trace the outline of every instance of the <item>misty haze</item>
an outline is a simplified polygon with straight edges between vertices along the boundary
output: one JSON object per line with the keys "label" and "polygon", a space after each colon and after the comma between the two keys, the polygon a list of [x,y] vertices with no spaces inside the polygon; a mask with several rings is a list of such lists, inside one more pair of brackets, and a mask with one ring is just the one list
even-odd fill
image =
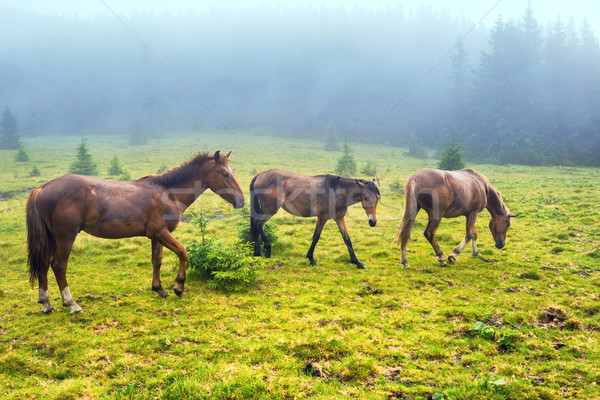
{"label": "misty haze", "polygon": [[[598,164],[600,147],[600,48],[596,34],[587,22],[568,20],[538,21],[534,11],[524,6],[520,18],[489,20],[460,40],[460,36],[470,30],[475,22],[426,5],[406,10],[399,4],[382,8],[277,7],[208,9],[197,13],[134,13],[119,20],[111,13],[87,17],[62,17],[5,9],[0,14],[0,55],[0,104],[18,115],[21,136],[110,134],[155,137],[174,132],[205,130],[232,130],[282,136],[321,137],[327,132],[355,140],[365,135],[364,142],[440,150],[452,133],[464,146],[468,159],[505,163],[546,164]],[[425,74],[449,49],[454,49],[430,73]]]}

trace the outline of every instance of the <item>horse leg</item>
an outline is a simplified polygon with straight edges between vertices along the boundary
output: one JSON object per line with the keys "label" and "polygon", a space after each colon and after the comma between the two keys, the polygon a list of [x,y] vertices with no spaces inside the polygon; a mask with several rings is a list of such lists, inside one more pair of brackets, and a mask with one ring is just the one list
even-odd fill
{"label": "horse leg", "polygon": [[340,218],[336,219],[337,225],[349,252],[352,263],[356,264],[357,268],[361,269],[365,269],[365,265],[358,261],[358,260],[353,249],[350,237],[348,233],[347,228],[345,222],[345,215]]}
{"label": "horse leg", "polygon": [[165,228],[159,232],[156,238],[157,241],[175,253],[179,259],[179,269],[175,280],[176,284],[173,290],[177,296],[181,297],[184,290],[184,285],[186,278],[187,251],[173,236],[169,230]]}
{"label": "horse leg", "polygon": [[46,314],[50,313],[53,309],[49,299],[48,288],[48,276],[49,265],[44,265],[40,270],[38,275],[39,289],[39,298],[37,302],[43,305],[42,312],[46,313]]}
{"label": "horse leg", "polygon": [[424,235],[430,243],[434,250],[435,254],[438,258],[438,259],[442,264],[446,264],[446,260],[444,256],[443,252],[439,245],[435,239],[435,233],[441,221],[440,219],[433,219],[430,215],[429,217],[428,224],[425,231],[424,230]]}
{"label": "horse leg", "polygon": [[[264,246],[264,254],[266,258],[270,258],[271,254],[271,243],[267,236],[265,231],[264,226],[269,219],[273,217],[278,210],[278,208],[271,210],[272,207],[269,207],[268,204],[263,204],[263,212],[256,218],[255,222],[258,233],[262,239]],[[256,239],[254,247],[254,256],[260,256],[260,241]],[[267,211],[267,207],[269,210]]]}
{"label": "horse leg", "polygon": [[450,263],[454,263],[463,249],[469,242],[469,241],[473,240],[473,254],[476,255],[478,254],[476,246],[476,241],[477,235],[475,229],[475,224],[477,216],[476,212],[471,214],[467,215],[466,220],[466,233],[464,238],[458,246],[453,249],[453,254],[448,256],[448,260]]}
{"label": "horse leg", "polygon": [[152,261],[153,271],[152,286],[152,290],[158,293],[158,296],[164,298],[168,297],[167,293],[162,287],[160,277],[160,270],[162,263],[162,255],[163,245],[159,243],[156,238],[151,239],[152,249]]}
{"label": "horse leg", "polygon": [[313,236],[312,242],[308,252],[306,256],[309,260],[311,265],[318,265],[314,258],[313,255],[316,245],[319,240],[322,231],[324,226],[328,219],[318,216],[317,222]]}
{"label": "horse leg", "polygon": [[76,234],[75,235],[58,238],[56,240],[56,251],[54,259],[52,261],[51,266],[55,275],[58,284],[62,299],[62,305],[70,308],[71,313],[78,313],[82,311],[81,307],[74,301],[67,282],[66,275],[68,260]]}

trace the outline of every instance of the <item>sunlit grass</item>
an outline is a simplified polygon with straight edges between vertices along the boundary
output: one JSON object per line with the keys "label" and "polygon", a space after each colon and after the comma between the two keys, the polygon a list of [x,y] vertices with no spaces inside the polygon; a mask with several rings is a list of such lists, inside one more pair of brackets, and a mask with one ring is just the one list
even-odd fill
{"label": "sunlit grass", "polygon": [[[301,219],[281,211],[272,220],[280,236],[267,267],[259,271],[258,284],[246,293],[228,294],[207,289],[206,282],[190,274],[183,298],[159,299],[151,290],[150,242],[145,237],[107,241],[82,233],[76,239],[68,273],[69,284],[84,313],[72,316],[63,306],[52,273],[49,293],[56,310],[52,315],[40,314],[36,290],[27,283],[24,208],[27,190],[67,172],[80,137],[24,140],[31,162],[15,164],[13,152],[0,152],[0,192],[9,194],[0,204],[0,252],[3,270],[0,276],[0,397],[9,399],[130,398],[172,399],[391,398],[421,399],[440,392],[460,398],[504,399],[527,398],[595,398],[600,396],[599,294],[600,280],[600,175],[598,169],[475,165],[501,191],[511,212],[519,214],[509,232],[506,250],[495,250],[487,225],[490,216],[484,211],[477,220],[478,246],[484,257],[472,257],[466,249],[455,264],[441,268],[422,234],[426,218],[420,213],[409,249],[410,269],[401,269],[399,248],[393,243],[403,208],[403,195],[389,191],[393,181],[403,182],[419,168],[436,165],[434,161],[402,158],[403,149],[362,145],[355,152],[359,168],[369,160],[377,166],[383,195],[378,210],[378,226],[370,228],[360,204],[350,208],[347,223],[357,256],[368,269],[356,270],[334,222],[327,223],[314,255],[320,266],[311,267],[305,257],[314,229],[315,218]],[[135,178],[154,172],[161,164],[178,165],[198,151],[232,150],[232,166],[245,192],[254,173],[270,168],[281,168],[307,174],[332,173],[338,154],[323,151],[323,143],[256,136],[202,133],[164,138],[139,147],[129,147],[123,137],[88,137],[88,145],[103,178],[114,154]],[[192,206],[219,216],[209,223],[207,235],[236,239],[238,226],[249,222],[213,193],[207,192]],[[463,218],[443,221],[437,236],[446,254],[464,237]],[[175,277],[177,261],[173,254],[165,250],[161,279],[167,288]],[[198,237],[192,224],[181,223],[174,235],[183,243]],[[546,322],[542,313],[550,307],[563,311],[567,320]],[[494,339],[471,333],[478,321],[495,330]],[[498,339],[515,338],[514,346],[506,350]],[[41,177],[27,177],[32,165],[39,166]]]}

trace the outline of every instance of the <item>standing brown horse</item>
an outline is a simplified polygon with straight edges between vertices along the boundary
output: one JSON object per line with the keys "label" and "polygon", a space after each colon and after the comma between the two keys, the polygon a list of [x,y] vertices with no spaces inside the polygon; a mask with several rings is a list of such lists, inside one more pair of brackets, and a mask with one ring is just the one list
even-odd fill
{"label": "standing brown horse", "polygon": [[447,259],[452,264],[466,245],[472,240],[472,255],[479,255],[476,244],[477,234],[475,228],[476,216],[486,207],[492,217],[489,226],[497,248],[502,249],[505,245],[507,231],[510,225],[511,219],[516,214],[511,214],[502,201],[500,194],[484,176],[471,168],[453,172],[429,169],[422,169],[417,172],[409,179],[405,189],[405,210],[399,231],[399,239],[401,243],[402,255],[401,261],[405,268],[409,267],[407,260],[406,248],[416,216],[420,209],[424,209],[428,215],[429,220],[424,234],[432,246],[439,261],[445,264],[445,258],[443,252],[435,239],[435,233],[443,217],[450,218],[466,216],[466,235],[462,242],[453,249],[453,253]]}
{"label": "standing brown horse", "polygon": [[304,217],[317,217],[317,223],[310,248],[307,255],[312,266],[317,264],[313,256],[314,251],[325,223],[330,219],[335,220],[350,254],[351,262],[361,269],[365,268],[355,255],[345,222],[345,217],[348,207],[360,201],[368,216],[370,226],[376,226],[376,207],[381,194],[374,182],[345,178],[329,175],[306,176],[276,169],[272,169],[258,174],[252,181],[250,186],[251,206],[251,235],[254,242],[254,256],[261,256],[260,237],[262,237],[265,248],[265,256],[270,258],[271,250],[271,244],[264,231],[264,224],[281,208],[294,215]]}
{"label": "standing brown horse", "polygon": [[243,193],[228,164],[229,158],[218,151],[213,155],[202,153],[187,162],[160,175],[150,175],[131,182],[114,182],[76,175],[66,175],[53,180],[33,190],[27,201],[28,262],[31,283],[39,281],[39,303],[43,305],[42,312],[49,313],[53,308],[49,301],[47,275],[49,267],[53,269],[61,294],[63,306],[70,308],[72,313],[82,311],[71,295],[66,278],[67,262],[76,236],[82,230],[97,237],[113,239],[137,236],[145,236],[151,239],[153,273],[152,288],[161,297],[168,297],[161,285],[160,273],[163,246],[175,252],[180,260],[174,291],[178,296],[182,296],[186,274],[187,253],[185,249],[171,234],[178,225],[182,212],[209,188],[237,208],[243,207],[245,201]]}

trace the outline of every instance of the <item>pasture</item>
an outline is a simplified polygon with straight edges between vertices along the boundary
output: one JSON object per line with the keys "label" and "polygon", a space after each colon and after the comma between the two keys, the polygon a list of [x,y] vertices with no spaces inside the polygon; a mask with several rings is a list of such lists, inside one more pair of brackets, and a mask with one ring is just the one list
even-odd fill
{"label": "pasture", "polygon": [[[75,242],[67,274],[71,291],[84,312],[72,316],[62,305],[53,273],[49,277],[49,293],[56,310],[48,316],[40,312],[37,288],[28,284],[24,201],[29,190],[68,171],[80,137],[24,139],[31,162],[15,163],[15,151],[0,150],[0,261],[0,399],[310,399],[547,399],[600,398],[600,170],[582,168],[469,165],[488,177],[512,212],[519,214],[508,233],[506,249],[496,250],[487,226],[490,218],[486,210],[477,218],[478,246],[483,257],[472,257],[467,247],[454,265],[440,266],[422,233],[427,216],[420,212],[408,251],[411,269],[401,268],[399,247],[393,242],[404,207],[401,189],[409,176],[421,167],[435,167],[436,161],[403,157],[404,149],[360,144],[354,151],[359,171],[369,160],[378,168],[382,196],[377,210],[378,224],[372,229],[359,203],[348,210],[347,223],[357,256],[367,266],[365,271],[350,263],[347,250],[334,222],[328,221],[314,254],[319,266],[311,266],[305,256],[311,242],[316,219],[301,219],[281,211],[271,220],[280,238],[266,267],[260,269],[258,282],[245,292],[232,294],[208,289],[205,281],[189,272],[183,299],[172,294],[178,259],[169,250],[163,254],[162,281],[170,296],[164,300],[151,291],[150,240],[143,238],[104,240],[81,233]],[[146,146],[128,147],[128,138],[112,136],[90,137],[87,145],[104,179],[111,159],[116,154],[133,179],[156,172],[161,165],[176,166],[200,151],[231,151],[232,166],[248,200],[248,186],[255,173],[274,167],[306,174],[332,173],[338,153],[323,151],[323,142],[221,133],[202,132],[152,140]],[[207,191],[190,208],[209,212],[208,236],[234,240],[241,225],[248,223],[241,212]],[[443,220],[436,236],[446,255],[463,239],[465,220]],[[183,221],[173,235],[183,244],[198,237],[198,230]],[[39,168],[41,176],[29,177],[33,164]]]}

